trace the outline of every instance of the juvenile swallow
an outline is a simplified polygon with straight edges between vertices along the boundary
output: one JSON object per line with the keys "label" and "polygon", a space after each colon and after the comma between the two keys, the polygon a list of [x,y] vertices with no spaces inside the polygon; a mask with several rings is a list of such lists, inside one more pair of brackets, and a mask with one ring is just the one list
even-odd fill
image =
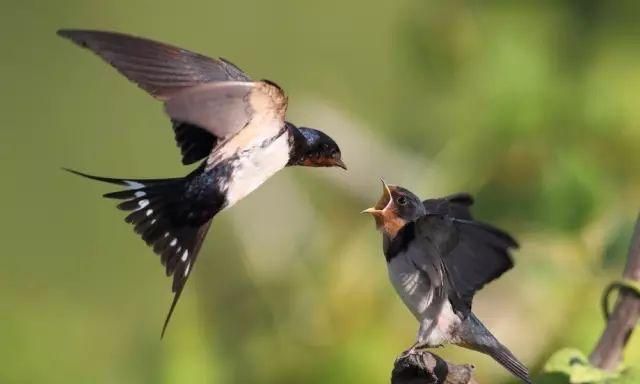
{"label": "juvenile swallow", "polygon": [[420,323],[416,342],[406,353],[412,353],[419,349],[439,346],[450,343],[487,354],[524,382],[531,383],[527,368],[504,346],[499,342],[471,311],[473,296],[483,286],[513,267],[510,251],[518,246],[515,240],[507,233],[488,224],[473,220],[469,209],[473,202],[471,195],[462,193],[442,198],[422,201],[413,193],[402,187],[388,185],[383,181],[383,195],[374,207],[362,211],[374,215],[377,228],[382,232],[384,253],[387,263],[389,278],[400,298]]}
{"label": "juvenile swallow", "polygon": [[203,160],[199,167],[184,177],[163,179],[129,179],[98,177],[71,170],[76,175],[123,186],[125,190],[104,194],[106,198],[120,199],[119,209],[132,212],[125,219],[160,258],[168,276],[173,275],[174,298],[162,329],[163,336],[186,282],[192,271],[202,243],[214,216],[245,197],[278,171],[287,166],[338,167],[345,168],[338,145],[326,134],[316,129],[299,127],[285,120],[288,100],[282,89],[276,83],[266,80],[254,81],[228,60],[210,58],[184,49],[150,40],[112,32],[81,30],[59,30],[58,35],[92,51],[149,94],[164,103],[164,108],[172,123],[176,141],[181,150],[183,165]]}

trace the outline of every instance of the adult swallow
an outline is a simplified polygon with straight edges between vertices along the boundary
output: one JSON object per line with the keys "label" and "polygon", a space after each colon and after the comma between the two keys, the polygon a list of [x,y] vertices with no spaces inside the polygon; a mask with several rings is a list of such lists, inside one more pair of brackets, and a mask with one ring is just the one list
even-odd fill
{"label": "adult swallow", "polygon": [[285,120],[288,100],[282,89],[269,80],[253,81],[242,71],[228,60],[210,58],[184,49],[150,40],[112,32],[81,30],[59,30],[58,35],[92,51],[149,94],[162,102],[172,123],[176,141],[181,150],[183,164],[187,165],[204,159],[199,167],[184,177],[164,179],[125,179],[100,177],[69,170],[76,174],[96,180],[121,185],[125,190],[104,194],[108,198],[124,200],[117,208],[131,212],[125,219],[160,258],[168,276],[173,275],[174,298],[162,329],[163,335],[195,262],[202,243],[214,216],[245,197],[278,171],[287,166],[334,167],[345,168],[339,147],[330,137],[319,130],[297,126]]}
{"label": "adult swallow", "polygon": [[530,383],[528,369],[504,346],[500,343],[471,311],[473,296],[483,286],[513,267],[510,251],[518,246],[515,240],[507,233],[488,224],[473,220],[469,209],[473,202],[471,195],[462,193],[442,198],[422,201],[413,193],[402,187],[388,185],[383,181],[383,195],[374,207],[362,211],[374,215],[377,228],[382,232],[384,254],[387,262],[389,277],[396,291],[420,324],[416,342],[406,353],[412,353],[418,349],[439,346],[450,343],[487,354],[524,382]]}

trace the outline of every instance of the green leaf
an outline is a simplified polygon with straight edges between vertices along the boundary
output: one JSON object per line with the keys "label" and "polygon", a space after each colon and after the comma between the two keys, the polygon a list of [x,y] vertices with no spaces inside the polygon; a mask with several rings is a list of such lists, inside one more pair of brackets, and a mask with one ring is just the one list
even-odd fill
{"label": "green leaf", "polygon": [[613,383],[618,384],[635,384],[640,383],[640,368],[636,367],[629,367],[623,371],[619,379],[614,381]]}
{"label": "green leaf", "polygon": [[544,372],[549,373],[561,373],[569,376],[569,383],[575,384],[590,383],[606,383],[610,384],[617,383],[626,383],[626,381],[614,380],[621,377],[620,372],[608,372],[592,366],[585,355],[579,350],[572,348],[565,348],[554,353],[547,362],[544,367]]}

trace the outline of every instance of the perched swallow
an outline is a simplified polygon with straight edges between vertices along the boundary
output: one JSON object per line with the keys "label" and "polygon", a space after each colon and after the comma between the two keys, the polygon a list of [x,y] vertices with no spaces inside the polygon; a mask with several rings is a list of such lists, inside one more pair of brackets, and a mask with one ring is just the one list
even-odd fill
{"label": "perched swallow", "polygon": [[279,86],[268,80],[253,81],[235,65],[221,58],[215,59],[162,43],[118,33],[82,30],[59,30],[58,35],[92,51],[114,67],[124,76],[164,104],[165,110],[171,120],[177,144],[181,150],[183,164],[191,164],[204,159],[200,166],[184,177],[165,179],[122,179],[93,176],[70,170],[76,174],[96,180],[121,185],[125,190],[105,194],[104,197],[124,200],[117,208],[132,212],[125,218],[160,257],[168,276],[173,275],[172,289],[175,294],[162,330],[163,335],[198,255],[202,242],[215,215],[245,197],[278,171],[287,166],[334,167],[345,168],[339,147],[330,137],[319,130],[296,126],[285,120],[287,97]]}
{"label": "perched swallow", "polygon": [[374,215],[377,228],[382,232],[384,253],[387,263],[389,276],[393,286],[405,304],[420,323],[416,342],[406,353],[412,353],[419,349],[451,343],[487,354],[524,382],[530,383],[528,369],[504,346],[498,341],[471,311],[473,296],[483,286],[514,266],[509,251],[519,246],[509,234],[488,224],[473,220],[469,208],[473,203],[472,196],[462,193],[439,199],[422,201],[413,193],[401,187],[388,185],[383,181],[384,193],[375,206],[362,212]]}

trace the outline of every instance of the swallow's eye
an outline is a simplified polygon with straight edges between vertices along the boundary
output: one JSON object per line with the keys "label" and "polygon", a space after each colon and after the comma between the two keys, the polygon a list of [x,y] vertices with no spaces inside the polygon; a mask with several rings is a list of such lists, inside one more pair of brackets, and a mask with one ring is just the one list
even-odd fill
{"label": "swallow's eye", "polygon": [[401,206],[405,206],[407,204],[407,200],[406,197],[402,196],[401,196],[397,198],[397,203]]}

